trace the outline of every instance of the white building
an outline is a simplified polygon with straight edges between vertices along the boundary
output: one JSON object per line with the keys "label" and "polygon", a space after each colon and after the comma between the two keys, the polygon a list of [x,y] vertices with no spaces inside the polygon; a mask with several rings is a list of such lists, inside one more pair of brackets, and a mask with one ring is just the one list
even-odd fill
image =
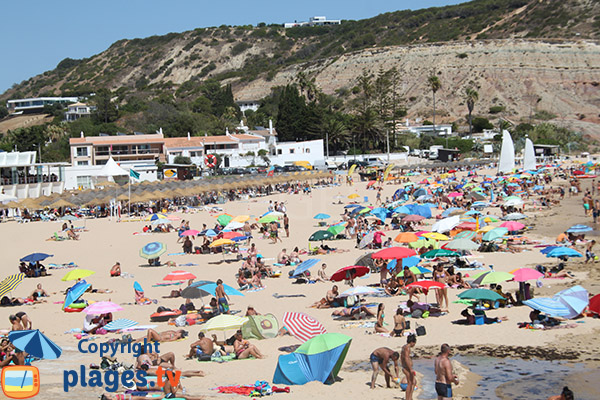
{"label": "white building", "polygon": [[28,198],[35,198],[45,195],[49,195],[53,193],[62,193],[64,189],[64,169],[67,163],[36,163],[36,152],[32,151],[26,152],[0,152],[0,193],[1,193],[21,199]]}
{"label": "white building", "polygon": [[284,23],[284,28],[289,28],[305,26],[317,26],[336,25],[340,25],[342,20],[329,20],[324,16],[313,16],[315,17],[310,17],[308,22],[304,21],[302,22]]}
{"label": "white building", "polygon": [[65,112],[65,120],[71,122],[69,121],[74,121],[82,117],[89,117],[91,114],[91,107],[84,103],[78,103],[70,104],[68,106],[67,112]]}
{"label": "white building", "polygon": [[66,104],[71,103],[75,103],[79,101],[79,97],[40,97],[36,98],[14,99],[7,101],[6,106],[9,112],[9,113],[22,112],[39,112],[43,110],[44,106],[48,105],[52,105],[58,103]]}
{"label": "white building", "polygon": [[260,106],[260,101],[258,100],[237,100],[236,103],[240,109],[240,110],[245,116],[245,111],[250,110],[254,111],[256,112]]}

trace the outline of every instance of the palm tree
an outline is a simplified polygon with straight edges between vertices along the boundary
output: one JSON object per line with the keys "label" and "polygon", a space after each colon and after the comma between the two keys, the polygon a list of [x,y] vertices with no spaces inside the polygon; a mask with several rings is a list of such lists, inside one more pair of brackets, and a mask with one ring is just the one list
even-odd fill
{"label": "palm tree", "polygon": [[[433,127],[434,137],[436,132],[435,121],[435,95],[437,91],[441,88],[441,83],[439,79],[436,75],[432,74],[428,79],[428,84],[431,90],[432,90],[433,98]],[[448,144],[448,138],[446,135],[446,148]]]}
{"label": "palm tree", "polygon": [[338,150],[343,147],[347,148],[350,141],[351,136],[347,128],[343,122],[339,120],[334,118],[330,118],[324,123],[323,130],[325,134],[326,138],[326,146],[327,150],[326,155],[328,158],[329,154],[329,143],[331,143],[336,150]]}
{"label": "palm tree", "polygon": [[472,112],[474,108],[474,106],[478,99],[478,92],[474,89],[471,87],[467,87],[465,90],[465,99],[468,109],[469,134],[471,137],[472,133]]}

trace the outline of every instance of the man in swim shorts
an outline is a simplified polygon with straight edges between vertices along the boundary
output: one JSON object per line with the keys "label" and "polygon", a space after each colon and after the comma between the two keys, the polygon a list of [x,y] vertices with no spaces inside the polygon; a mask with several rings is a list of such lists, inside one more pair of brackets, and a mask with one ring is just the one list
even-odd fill
{"label": "man in swim shorts", "polygon": [[413,368],[413,363],[411,357],[411,350],[416,344],[416,335],[412,334],[407,337],[407,343],[402,347],[401,354],[402,371],[406,377],[407,383],[406,395],[405,400],[412,400],[412,396],[415,386],[416,379],[415,378],[415,374]]}
{"label": "man in swim shorts", "polygon": [[443,344],[439,355],[434,359],[434,366],[436,377],[435,388],[439,400],[452,398],[452,383],[458,384],[459,382],[457,376],[453,374],[452,364],[449,359],[451,349],[448,344]]}
{"label": "man in swim shorts", "polygon": [[[390,379],[396,381],[399,374],[399,368],[398,361],[400,357],[399,353],[387,347],[382,347],[373,351],[370,356],[370,361],[373,369],[373,373],[371,383],[371,389],[375,389],[375,382],[380,368],[384,372],[387,388],[390,388]],[[393,360],[395,373],[394,375],[388,367],[389,360]]]}

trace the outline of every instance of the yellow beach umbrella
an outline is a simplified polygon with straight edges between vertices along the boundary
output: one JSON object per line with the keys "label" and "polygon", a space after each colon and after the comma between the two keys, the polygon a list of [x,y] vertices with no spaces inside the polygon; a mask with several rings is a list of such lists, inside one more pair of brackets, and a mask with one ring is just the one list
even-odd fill
{"label": "yellow beach umbrella", "polygon": [[249,220],[250,218],[250,216],[246,215],[239,215],[235,217],[229,222],[238,222],[243,223]]}
{"label": "yellow beach umbrella", "polygon": [[496,228],[497,227],[495,227],[491,225],[488,225],[482,228],[477,231],[479,233],[486,233]]}
{"label": "yellow beach umbrella", "polygon": [[440,240],[449,240],[451,239],[447,236],[437,232],[430,232],[420,235],[429,239]]}
{"label": "yellow beach umbrella", "polygon": [[218,239],[214,241],[208,246],[211,248],[234,244],[235,242],[229,239]]}
{"label": "yellow beach umbrella", "polygon": [[64,281],[69,281],[86,278],[87,277],[92,275],[95,274],[95,271],[77,268],[68,272],[61,280]]}
{"label": "yellow beach umbrella", "polygon": [[349,199],[353,199],[358,198],[361,196],[355,193],[352,194],[348,196]]}

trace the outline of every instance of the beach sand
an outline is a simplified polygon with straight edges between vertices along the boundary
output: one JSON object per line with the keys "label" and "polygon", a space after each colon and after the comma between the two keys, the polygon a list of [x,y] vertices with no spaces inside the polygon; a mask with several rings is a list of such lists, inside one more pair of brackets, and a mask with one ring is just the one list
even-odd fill
{"label": "beach sand", "polygon": [[[144,261],[138,254],[141,247],[152,240],[166,243],[169,254],[182,251],[175,233],[132,235],[143,228],[144,222],[118,222],[107,219],[87,219],[80,241],[45,241],[60,228],[60,222],[0,223],[4,276],[18,272],[18,259],[32,252],[55,254],[45,264],[74,262],[83,268],[97,272],[87,279],[96,288],[113,290],[110,294],[85,293],[84,298],[89,301],[109,300],[121,304],[125,310],[114,314],[114,318],[128,318],[143,324],[150,324],[149,315],[156,311],[157,305],[134,306],[133,282],[140,281],[147,296],[170,308],[178,308],[184,299],[163,299],[174,287],[151,287],[175,269],[166,267],[143,267]],[[450,306],[448,315],[418,320],[428,333],[418,338],[414,353],[422,357],[435,355],[442,343],[448,343],[457,349],[454,353],[494,354],[504,356],[522,356],[530,351],[541,358],[547,350],[574,354],[575,360],[587,362],[591,369],[600,365],[594,340],[600,328],[600,319],[585,318],[573,329],[542,331],[518,329],[517,323],[527,321],[530,310],[527,306],[488,311],[488,316],[507,316],[509,321],[486,326],[462,326],[449,323],[459,317],[464,305],[453,303],[459,290],[449,288]],[[287,277],[290,267],[283,267],[281,278],[263,279],[266,289],[232,298],[231,309],[244,311],[250,304],[260,313],[273,313],[280,321],[284,312],[292,310],[305,312],[319,320],[329,332],[340,332],[353,338],[344,366],[339,374],[340,382],[330,385],[312,382],[303,386],[292,386],[290,394],[276,395],[284,399],[326,398],[344,396],[347,400],[380,397],[403,399],[405,394],[399,389],[383,389],[384,379],[380,374],[376,391],[369,390],[370,371],[348,369],[347,365],[366,361],[374,349],[385,346],[399,351],[406,339],[379,336],[366,328],[342,329],[344,322],[332,320],[331,310],[308,308],[323,297],[333,283],[295,285]],[[74,283],[60,281],[68,269],[50,270],[51,276],[25,280],[11,295],[25,298],[40,282],[51,295],[43,305],[0,308],[0,327],[10,329],[8,315],[25,310],[36,328],[40,329],[66,351],[59,360],[34,363],[41,370],[42,394],[43,399],[96,398],[103,392],[97,388],[78,388],[66,393],[62,392],[63,369],[78,369],[80,365],[100,364],[98,355],[78,354],[75,336],[63,333],[72,328],[82,328],[84,315],[80,313],[65,313],[61,311],[62,292]],[[220,206],[231,215],[247,214],[256,217],[267,211],[269,200],[285,201],[290,221],[291,238],[282,237],[283,244],[271,244],[269,240],[256,237],[253,241],[270,265],[282,248],[307,247],[309,236],[319,228],[313,216],[320,212],[331,214],[330,222],[338,221],[344,206],[336,203],[340,200],[346,205],[351,192],[367,197],[374,203],[376,191],[366,191],[366,182],[356,182],[354,186],[339,186],[316,189],[309,195],[278,194],[267,197],[231,202]],[[252,384],[258,380],[272,381],[281,347],[300,344],[296,338],[289,336],[253,342],[267,358],[259,360],[243,360],[224,363],[202,362],[183,359],[201,326],[186,327],[190,334],[186,340],[159,345],[161,353],[172,351],[176,355],[176,367],[186,370],[204,370],[207,377],[183,379],[183,384],[191,394],[221,397],[211,387]],[[591,223],[591,219],[583,216],[580,197],[567,197],[560,206],[547,211],[526,209],[525,213],[534,216],[525,223],[533,228],[526,236],[552,244],[556,235],[576,223]],[[216,280],[220,278],[227,284],[237,287],[234,276],[241,263],[232,255],[168,255],[160,258],[181,264],[194,263],[199,265],[175,268],[195,273],[197,279]],[[566,268],[574,272],[576,279],[545,279],[543,288],[536,288],[536,295],[552,294],[575,283],[581,284],[592,293],[599,293],[598,264],[585,265],[578,261],[569,260]],[[496,271],[510,271],[520,267],[554,263],[531,246],[523,253],[475,253],[474,259],[493,266]],[[327,273],[331,274],[339,268],[350,265],[367,251],[356,249],[354,239],[326,243],[349,252],[324,255],[317,258],[328,265]],[[456,398],[467,398],[475,392],[478,376],[463,370]],[[201,230],[202,224],[215,225],[215,216],[204,211],[191,214],[173,214],[190,221],[191,228]],[[383,302],[386,307],[386,321],[390,325],[396,308],[407,296],[368,298],[370,302]],[[135,278],[109,278],[109,269],[117,260],[124,271]],[[355,286],[379,282],[379,274],[355,279]],[[384,185],[383,198],[391,197],[398,185]],[[133,357],[127,354],[116,354],[119,361],[133,363]],[[514,292],[519,285],[514,282],[505,282],[503,288]],[[274,298],[274,294],[302,294],[306,297]],[[158,323],[156,330],[178,329],[163,323]],[[548,396],[560,392],[561,388],[548,388]],[[118,336],[110,334],[95,340],[102,341]],[[340,292],[349,288],[344,283],[339,282]],[[134,338],[143,336],[145,332],[132,332]],[[223,332],[215,332],[220,340],[226,336]],[[435,301],[435,293],[429,293],[428,300]],[[386,235],[396,236],[398,231],[388,231]],[[434,220],[426,220],[425,230]],[[498,209],[490,209],[491,213],[499,215]],[[496,173],[489,169],[479,173]],[[434,380],[433,375],[421,379]],[[201,300],[193,300],[197,307]]]}

